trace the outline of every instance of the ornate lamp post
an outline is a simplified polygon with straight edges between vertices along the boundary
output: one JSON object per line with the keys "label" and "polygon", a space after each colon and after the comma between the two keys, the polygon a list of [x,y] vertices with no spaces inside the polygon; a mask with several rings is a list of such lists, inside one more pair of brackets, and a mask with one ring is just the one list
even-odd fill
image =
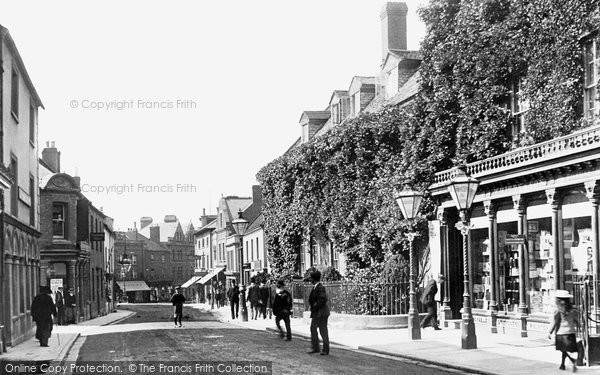
{"label": "ornate lamp post", "polygon": [[[413,243],[414,239],[418,234],[415,232],[406,233],[410,243],[409,254],[410,281],[409,288],[409,301],[408,330],[410,338],[413,340],[421,339],[421,335],[419,315],[417,308],[415,285],[416,279],[414,250]],[[423,196],[421,193],[405,187],[402,191],[397,193],[395,198],[405,219],[412,222],[417,215]]]}
{"label": "ornate lamp post", "polygon": [[464,284],[462,320],[462,349],[477,349],[477,341],[474,322],[471,307],[471,296],[469,286],[468,247],[467,248],[468,235],[471,228],[468,217],[477,189],[479,185],[479,181],[467,175],[464,170],[464,167],[455,167],[455,176],[450,182],[448,188],[450,194],[460,214],[460,222],[456,224],[456,228],[461,231],[463,238],[463,262]]}
{"label": "ornate lamp post", "polygon": [[126,280],[125,282],[126,274],[130,271],[132,264],[132,260],[128,258],[126,253],[125,253],[123,254],[122,254],[118,263],[120,264],[121,268],[121,273],[123,284],[123,294],[126,298],[127,297],[126,292]]}
{"label": "ornate lamp post", "polygon": [[236,233],[240,238],[240,282],[242,289],[240,301],[242,308],[242,321],[248,321],[248,316],[246,304],[244,287],[245,287],[244,277],[243,260],[243,236],[249,224],[249,222],[242,217],[242,213],[241,208],[238,213],[238,217],[232,221],[232,225]]}

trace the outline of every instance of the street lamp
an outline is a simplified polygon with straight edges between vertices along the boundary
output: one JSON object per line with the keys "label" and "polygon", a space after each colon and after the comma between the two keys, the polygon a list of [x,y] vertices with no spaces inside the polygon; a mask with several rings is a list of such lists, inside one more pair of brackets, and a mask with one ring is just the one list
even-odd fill
{"label": "street lamp", "polygon": [[456,223],[456,227],[461,233],[463,237],[463,263],[464,285],[463,301],[462,320],[462,349],[477,349],[477,341],[474,322],[471,307],[471,297],[469,287],[468,246],[467,248],[468,235],[471,228],[468,218],[469,211],[473,202],[479,183],[476,179],[467,175],[463,167],[455,167],[455,177],[449,182],[448,189],[450,194],[459,212],[461,222]]}
{"label": "street lamp", "polygon": [[[415,285],[416,278],[415,269],[415,260],[413,242],[418,233],[414,232],[406,233],[410,243],[409,254],[410,279],[409,290],[409,305],[408,330],[411,340],[421,339],[421,334],[419,318],[419,314],[417,308]],[[405,186],[403,190],[397,193],[395,198],[400,208],[404,218],[412,222],[417,215],[423,196],[420,192],[415,191]]]}
{"label": "street lamp", "polygon": [[249,222],[243,218],[241,208],[238,212],[238,217],[232,221],[232,225],[236,233],[240,238],[240,277],[242,288],[241,297],[240,302],[242,306],[242,321],[248,321],[248,317],[246,304],[245,297],[245,285],[244,281],[243,258],[243,236],[249,224]]}
{"label": "street lamp", "polygon": [[126,253],[124,253],[120,258],[119,263],[121,266],[121,273],[123,284],[123,294],[126,298],[127,297],[126,292],[126,283],[125,279],[126,275],[130,270],[132,265],[132,261],[128,258]]}

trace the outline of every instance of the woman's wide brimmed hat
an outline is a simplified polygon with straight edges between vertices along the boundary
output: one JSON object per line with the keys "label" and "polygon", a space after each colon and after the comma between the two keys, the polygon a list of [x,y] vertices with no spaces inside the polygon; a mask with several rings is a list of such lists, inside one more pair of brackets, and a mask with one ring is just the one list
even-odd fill
{"label": "woman's wide brimmed hat", "polygon": [[555,294],[555,298],[565,299],[569,299],[573,298],[573,294],[572,296],[567,290],[556,290]]}

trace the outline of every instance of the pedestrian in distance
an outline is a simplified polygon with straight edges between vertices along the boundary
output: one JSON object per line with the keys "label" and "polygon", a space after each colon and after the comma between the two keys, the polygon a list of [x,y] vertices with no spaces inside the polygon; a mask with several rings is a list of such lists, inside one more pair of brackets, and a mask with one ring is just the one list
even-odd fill
{"label": "pedestrian in distance", "polygon": [[64,300],[66,316],[66,320],[67,324],[77,324],[76,309],[76,298],[74,294],[74,289],[69,287],[67,295],[64,296]]}
{"label": "pedestrian in distance", "polygon": [[240,292],[239,288],[236,284],[236,280],[231,280],[231,286],[228,290],[227,293],[227,297],[229,301],[231,310],[232,320],[238,318],[239,312],[239,296]]}
{"label": "pedestrian in distance", "polygon": [[[427,308],[427,314],[421,323],[421,329],[431,325],[435,330],[440,330],[438,323],[437,316],[437,302],[435,299],[438,289],[437,284],[435,279],[431,279],[427,284],[423,291],[421,299],[422,304]],[[440,285],[445,281],[445,277],[443,275],[439,275],[438,280]]]}
{"label": "pedestrian in distance", "polygon": [[307,353],[312,354],[319,352],[319,339],[317,329],[320,333],[323,343],[323,350],[319,353],[322,355],[328,355],[330,347],[329,348],[328,322],[328,318],[330,314],[330,310],[328,304],[328,299],[325,287],[321,282],[321,273],[318,271],[314,271],[310,273],[310,282],[314,285],[309,296],[309,302],[311,313],[311,323],[310,328],[312,349]]}
{"label": "pedestrian in distance", "polygon": [[41,347],[48,347],[48,340],[51,335],[53,324],[53,316],[57,315],[56,307],[51,296],[52,292],[50,288],[46,286],[40,287],[40,292],[34,299],[31,306],[31,313],[33,320],[36,324],[36,339],[38,339]]}
{"label": "pedestrian in distance", "polygon": [[257,320],[255,319],[257,319],[259,310],[258,311],[259,292],[259,288],[257,284],[256,286],[256,280],[254,276],[253,278],[252,276],[250,285],[248,289],[248,299],[250,303],[251,313],[251,319]]}
{"label": "pedestrian in distance", "polygon": [[579,327],[579,315],[577,310],[573,306],[571,300],[573,296],[567,290],[556,290],[555,295],[557,308],[554,313],[548,337],[550,340],[552,333],[555,333],[555,349],[562,352],[561,364],[559,370],[565,370],[565,359],[568,358],[572,361],[573,372],[577,371],[576,360],[567,353],[578,352],[578,348],[576,338],[576,333]]}
{"label": "pedestrian in distance", "polygon": [[260,281],[259,292],[259,299],[258,304],[259,308],[259,312],[263,317],[263,319],[266,319],[267,315],[267,307],[269,302],[270,292],[269,288],[266,285],[264,279]]}
{"label": "pedestrian in distance", "polygon": [[63,287],[59,287],[55,294],[55,303],[57,310],[57,324],[60,325],[64,325],[65,323],[65,306],[63,294]]}
{"label": "pedestrian in distance", "polygon": [[181,293],[181,288],[176,286],[176,292],[171,297],[170,301],[174,307],[174,321],[175,327],[183,327],[182,323],[183,309],[183,304],[186,300],[185,296]]}
{"label": "pedestrian in distance", "polygon": [[285,323],[286,331],[286,341],[291,341],[292,337],[291,330],[290,317],[292,310],[293,303],[291,295],[285,288],[285,284],[283,280],[279,280],[276,285],[276,292],[273,303],[273,313],[275,316],[275,322],[278,329],[280,333],[280,338],[284,338],[284,333],[282,329],[280,323],[282,319]]}
{"label": "pedestrian in distance", "polygon": [[216,289],[216,300],[217,308],[223,307],[224,306],[223,299],[223,286],[221,281],[218,281]]}

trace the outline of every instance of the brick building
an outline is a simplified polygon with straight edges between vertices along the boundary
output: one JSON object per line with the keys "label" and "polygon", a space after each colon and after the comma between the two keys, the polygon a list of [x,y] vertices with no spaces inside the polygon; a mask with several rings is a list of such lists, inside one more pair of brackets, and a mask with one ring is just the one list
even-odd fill
{"label": "brick building", "polygon": [[107,313],[106,274],[105,222],[110,221],[108,217],[80,192],[80,177],[74,177],[60,171],[60,154],[52,141],[42,152],[40,163],[40,212],[41,236],[39,241],[41,260],[41,275],[42,285],[50,285],[54,292],[61,284],[65,289],[73,287],[76,298],[78,320],[87,320]]}
{"label": "brick building", "polygon": [[0,224],[2,249],[0,253],[0,325],[4,326],[3,338],[6,345],[15,345],[25,340],[33,335],[33,324],[30,318],[30,304],[40,285],[40,255],[37,240],[40,235],[39,215],[38,168],[38,109],[43,106],[29,76],[15,43],[7,29],[0,25]]}

